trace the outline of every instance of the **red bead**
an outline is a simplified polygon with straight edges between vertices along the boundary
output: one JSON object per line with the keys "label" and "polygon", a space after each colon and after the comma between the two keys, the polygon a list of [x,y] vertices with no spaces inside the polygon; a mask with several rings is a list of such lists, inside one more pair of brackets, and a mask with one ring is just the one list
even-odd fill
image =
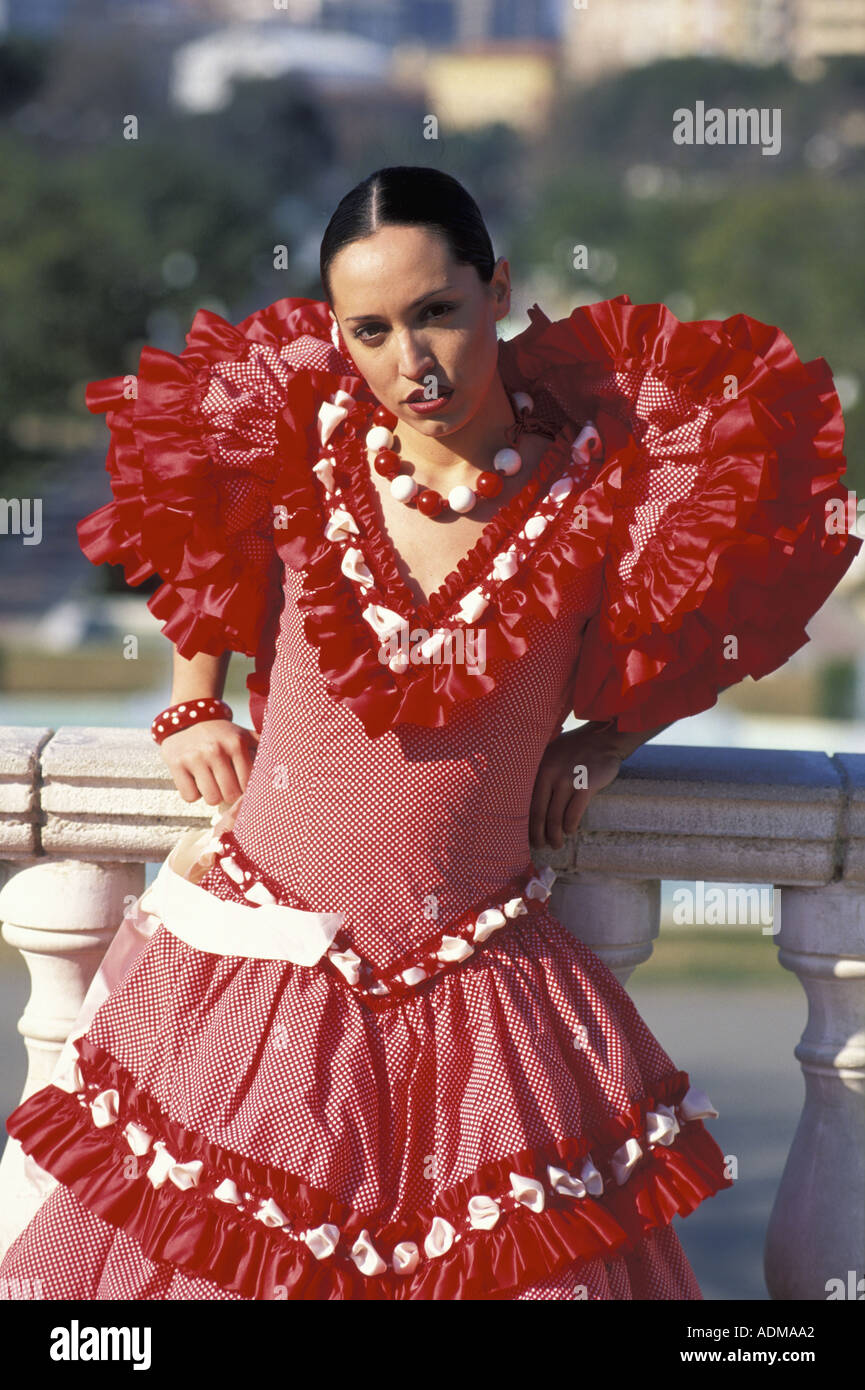
{"label": "red bead", "polygon": [[379,475],[392,480],[401,472],[401,463],[399,457],[393,450],[384,448],[377,451],[374,460],[374,466]]}
{"label": "red bead", "polygon": [[424,516],[433,517],[441,512],[445,504],[441,495],[435,489],[423,489],[416,495],[416,507]]}
{"label": "red bead", "polygon": [[503,485],[503,480],[500,474],[485,469],[479,475],[476,482],[476,490],[479,495],[485,498],[493,498],[501,492]]}
{"label": "red bead", "polygon": [[398,417],[392,412],[383,406],[379,405],[375,410],[372,417],[373,424],[383,426],[388,429],[392,430],[398,422]]}

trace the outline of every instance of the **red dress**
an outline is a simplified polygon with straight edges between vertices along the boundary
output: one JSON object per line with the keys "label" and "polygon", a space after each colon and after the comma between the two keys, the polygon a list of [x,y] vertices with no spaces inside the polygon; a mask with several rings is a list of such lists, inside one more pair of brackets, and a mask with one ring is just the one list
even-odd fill
{"label": "red dress", "polygon": [[[364,437],[375,401],[334,339],[324,302],[285,298],[234,327],[202,309],[180,357],[145,347],[137,377],[93,383],[87,404],[108,413],[113,501],[80,524],[81,545],[92,560],[122,562],[133,584],[156,572],[164,581],[149,604],[183,655],[231,648],[257,657],[249,688],[260,745],[235,825],[204,861],[194,909],[149,889],[132,913],[150,925],[146,944],[76,1045],[77,1065],[15,1109],[7,1128],[59,1184],[5,1256],[0,1276],[41,1279],[44,1296],[113,1299],[700,1299],[701,1293],[670,1222],[729,1185],[723,1155],[704,1122],[718,1112],[657,1042],[609,968],[558,921],[547,902],[552,875],[530,861],[527,817],[539,760],[568,712],[644,731],[712,706],[722,687],[775,670],[808,639],[803,626],[840,580],[861,542],[825,530],[826,500],[844,497],[841,412],[824,360],[803,364],[782,332],[741,314],[723,322],[679,323],[667,309],[618,297],[551,323],[535,305],[529,328],[499,347],[505,385],[528,393],[551,443],[537,471],[423,608],[402,581],[366,469]],[[420,628],[435,644],[475,631],[474,659],[406,661],[405,637]]]}

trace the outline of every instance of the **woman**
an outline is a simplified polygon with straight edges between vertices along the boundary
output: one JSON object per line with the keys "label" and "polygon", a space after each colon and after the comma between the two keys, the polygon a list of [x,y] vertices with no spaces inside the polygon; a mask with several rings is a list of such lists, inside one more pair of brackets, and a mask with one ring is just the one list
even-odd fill
{"label": "woman", "polygon": [[[681,325],[663,306],[632,306],[625,295],[551,324],[535,305],[526,331],[498,343],[495,325],[509,312],[510,278],[467,191],[435,169],[378,169],[341,200],[321,243],[323,301],[282,299],[234,327],[200,310],[180,357],[145,348],[134,391],[122,377],[93,385],[87,403],[109,415],[113,501],[80,524],[81,545],[93,562],[120,561],[133,584],[156,572],[163,582],[149,604],[177,649],[172,704],[152,729],[183,797],[232,806],[204,853],[174,854],[130,917],[147,941],[74,1047],[75,1062],[12,1114],[8,1129],[59,1184],[7,1254],[0,1275],[41,1277],[45,1297],[181,1299],[700,1299],[701,1291],[670,1223],[731,1183],[705,1121],[718,1112],[667,1055],[609,969],[556,919],[547,902],[554,874],[531,863],[529,845],[559,847],[632,750],[670,722],[709,707],[725,685],[778,668],[807,638],[802,628],[845,573],[860,542],[825,534],[825,501],[843,496],[838,402],[823,360],[803,365],[781,332],[749,318]],[[228,651],[255,654],[249,735],[220,701]],[[588,723],[561,734],[569,711]]]}

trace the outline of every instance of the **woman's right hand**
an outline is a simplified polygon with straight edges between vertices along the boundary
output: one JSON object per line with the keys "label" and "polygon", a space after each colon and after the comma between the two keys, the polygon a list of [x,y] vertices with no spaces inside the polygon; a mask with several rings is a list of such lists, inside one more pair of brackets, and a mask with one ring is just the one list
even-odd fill
{"label": "woman's right hand", "polygon": [[158,747],[182,798],[190,803],[202,798],[210,805],[235,802],[245,791],[258,743],[259,734],[226,720],[209,720],[167,736]]}

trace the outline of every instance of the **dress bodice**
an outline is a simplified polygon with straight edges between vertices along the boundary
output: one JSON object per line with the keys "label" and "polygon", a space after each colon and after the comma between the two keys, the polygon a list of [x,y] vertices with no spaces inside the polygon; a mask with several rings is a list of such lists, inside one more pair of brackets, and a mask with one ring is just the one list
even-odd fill
{"label": "dress bodice", "polygon": [[435,920],[448,921],[524,868],[531,858],[528,836],[529,807],[540,757],[569,712],[569,691],[581,629],[587,620],[576,603],[554,623],[532,622],[527,653],[510,665],[490,696],[458,706],[441,729],[403,724],[372,740],[357,717],[327,692],[297,606],[300,584],[296,572],[287,570],[285,603],[261,737],[253,771],[234,828],[235,839],[248,856],[314,910],[345,910],[347,933],[361,956],[382,967],[429,936]]}

